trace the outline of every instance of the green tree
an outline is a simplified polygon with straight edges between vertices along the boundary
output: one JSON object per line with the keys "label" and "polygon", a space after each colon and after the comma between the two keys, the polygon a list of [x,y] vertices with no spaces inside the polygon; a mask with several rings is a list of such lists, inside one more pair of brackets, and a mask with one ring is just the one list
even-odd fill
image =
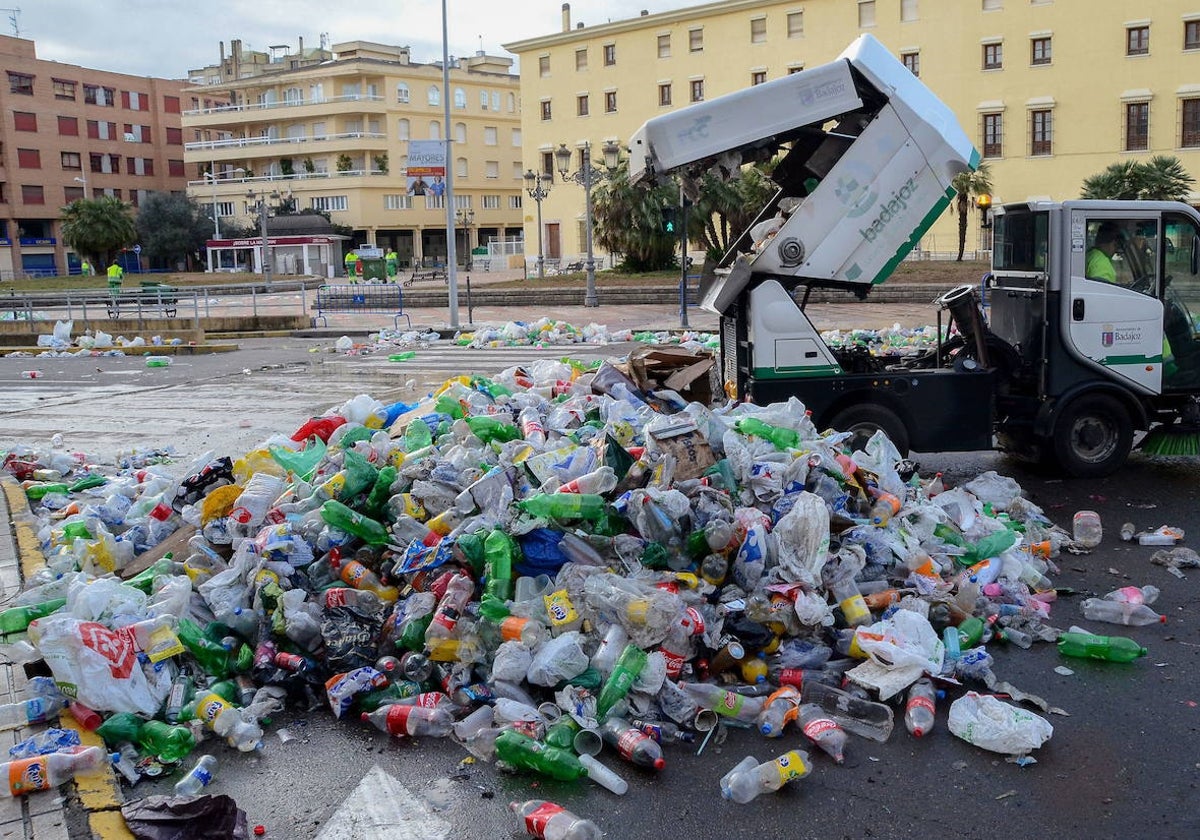
{"label": "green tree", "polygon": [[952,187],[956,192],[954,207],[958,215],[958,248],[957,261],[963,261],[967,232],[968,214],[977,197],[991,194],[993,187],[989,165],[982,162],[976,170],[961,173],[952,180]]}
{"label": "green tree", "polygon": [[752,166],[743,169],[738,177],[725,181],[708,171],[698,185],[698,194],[688,212],[688,240],[701,244],[707,255],[715,260],[724,255],[733,244],[733,240],[750,227],[759,212],[768,204],[778,188],[763,168]]}
{"label": "green tree", "polygon": [[107,266],[119,251],[134,243],[137,237],[137,230],[130,205],[112,196],[103,196],[96,199],[78,199],[62,209],[61,233],[63,241],[82,256],[87,258],[101,271]]}
{"label": "green tree", "polygon": [[611,172],[608,180],[593,189],[593,204],[596,244],[622,259],[621,268],[634,273],[667,269],[676,265],[675,254],[679,238],[663,232],[663,208],[677,205],[679,188],[670,183],[650,188],[631,184],[628,177],[628,161],[622,161]]}
{"label": "green tree", "polygon": [[1194,179],[1186,170],[1179,159],[1170,155],[1155,155],[1147,161],[1130,160],[1111,164],[1100,172],[1084,180],[1081,197],[1087,199],[1140,200],[1188,201]]}
{"label": "green tree", "polygon": [[136,222],[138,238],[148,256],[161,263],[170,263],[191,258],[204,247],[205,243],[213,234],[212,222],[206,212],[195,199],[185,195],[162,192],[151,192],[140,207]]}

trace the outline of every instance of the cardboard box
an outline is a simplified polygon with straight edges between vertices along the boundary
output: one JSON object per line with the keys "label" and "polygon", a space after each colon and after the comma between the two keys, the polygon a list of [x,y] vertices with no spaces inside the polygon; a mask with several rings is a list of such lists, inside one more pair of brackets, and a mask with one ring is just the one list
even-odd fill
{"label": "cardboard box", "polygon": [[643,391],[664,388],[676,391],[686,400],[710,405],[713,397],[716,368],[716,358],[707,351],[692,352],[683,348],[644,346],[630,354],[626,369],[631,378]]}
{"label": "cardboard box", "polygon": [[674,477],[676,481],[697,478],[703,475],[704,471],[715,464],[716,460],[710,446],[697,427],[689,414],[678,414],[671,417],[669,423],[654,429],[649,434],[657,448],[674,456],[676,463]]}

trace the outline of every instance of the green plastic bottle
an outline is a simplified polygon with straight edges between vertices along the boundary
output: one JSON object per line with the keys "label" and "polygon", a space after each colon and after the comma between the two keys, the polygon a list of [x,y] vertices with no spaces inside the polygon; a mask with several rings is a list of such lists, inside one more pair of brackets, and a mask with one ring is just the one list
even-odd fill
{"label": "green plastic bottle", "polygon": [[1058,649],[1061,654],[1070,657],[1098,659],[1113,662],[1130,662],[1148,653],[1147,649],[1128,637],[1114,636],[1103,636],[1084,633],[1067,632],[1061,635],[1058,642]]}
{"label": "green plastic bottle", "polygon": [[328,500],[322,506],[320,512],[322,519],[330,525],[360,538],[372,545],[385,545],[390,539],[388,530],[377,521],[335,500]]}
{"label": "green plastic bottle", "polygon": [[986,625],[983,620],[975,616],[969,616],[960,622],[957,627],[960,649],[972,648],[980,643]]}
{"label": "green plastic bottle", "polygon": [[484,589],[485,594],[502,601],[512,598],[512,568],[516,545],[511,536],[499,529],[493,529],[484,540],[486,582]]}
{"label": "green plastic bottle", "polygon": [[10,608],[0,613],[0,633],[6,634],[20,632],[26,630],[32,621],[55,612],[66,604],[66,598],[62,599],[54,599],[38,604]]}
{"label": "green plastic bottle", "polygon": [[375,483],[367,499],[364,511],[366,515],[379,521],[384,515],[384,507],[391,497],[391,486],[396,480],[398,473],[396,466],[388,465],[379,470]]}
{"label": "green plastic bottle", "polygon": [[187,726],[173,725],[157,720],[151,720],[144,723],[141,728],[138,743],[143,752],[155,756],[162,762],[175,763],[187,756],[195,747],[194,736]]}
{"label": "green plastic bottle", "polygon": [[501,443],[517,439],[521,437],[520,429],[515,425],[491,416],[482,415],[466,417],[465,421],[470,428],[472,433],[485,444],[496,442]]}
{"label": "green plastic bottle", "polygon": [[799,433],[793,430],[772,425],[753,417],[744,417],[735,422],[735,429],[743,435],[757,437],[771,442],[779,450],[798,448],[800,437]]}
{"label": "green plastic bottle", "polygon": [[641,673],[647,662],[647,654],[636,645],[631,643],[624,649],[614,664],[613,669],[603,686],[597,699],[596,710],[598,719],[603,720],[615,704],[627,695],[630,689]]}
{"label": "green plastic bottle", "polygon": [[226,677],[230,671],[229,652],[224,647],[206,637],[201,628],[189,619],[181,618],[176,631],[178,638],[194,659],[198,662],[205,672],[220,679]]}
{"label": "green plastic bottle", "polygon": [[117,712],[108,717],[95,731],[109,747],[115,748],[124,743],[138,744],[141,731],[144,721],[138,715],[128,712]]}
{"label": "green plastic bottle", "polygon": [[554,493],[556,494],[538,494],[518,502],[518,507],[525,512],[540,518],[597,520],[604,516],[607,504],[603,496],[591,494]]}
{"label": "green plastic bottle", "polygon": [[106,476],[96,473],[90,473],[74,481],[69,488],[70,492],[76,492],[104,485],[108,480]]}
{"label": "green plastic bottle", "polygon": [[64,494],[69,492],[69,485],[62,482],[47,482],[33,485],[25,489],[27,497],[31,500],[39,500],[52,493],[60,493]]}
{"label": "green plastic bottle", "polygon": [[154,579],[159,575],[170,575],[179,574],[182,568],[181,564],[174,562],[172,554],[168,553],[162,558],[152,564],[143,571],[123,583],[140,590],[146,594],[150,594]]}
{"label": "green plastic bottle", "polygon": [[513,730],[505,730],[498,735],[495,742],[496,758],[515,768],[536,772],[561,781],[571,781],[587,775],[587,770],[573,753],[560,747],[551,746],[528,737]]}

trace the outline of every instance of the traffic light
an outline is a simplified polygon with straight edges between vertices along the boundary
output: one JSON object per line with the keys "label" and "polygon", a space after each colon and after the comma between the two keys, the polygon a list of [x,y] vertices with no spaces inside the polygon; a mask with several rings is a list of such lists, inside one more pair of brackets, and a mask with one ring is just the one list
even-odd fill
{"label": "traffic light", "polygon": [[661,208],[662,218],[662,229],[664,233],[674,236],[677,232],[677,208],[673,206],[665,206]]}

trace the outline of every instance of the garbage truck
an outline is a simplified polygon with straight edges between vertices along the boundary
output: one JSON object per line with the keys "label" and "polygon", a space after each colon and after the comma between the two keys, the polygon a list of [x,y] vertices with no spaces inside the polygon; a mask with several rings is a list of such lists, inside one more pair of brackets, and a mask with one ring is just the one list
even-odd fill
{"label": "garbage truck", "polygon": [[840,289],[861,299],[889,277],[955,196],[954,177],[977,167],[980,157],[949,108],[874,38],[864,34],[833,62],[649,119],[630,140],[630,175],[635,184],[678,177],[685,196],[697,194],[704,173],[735,178],[743,164],[773,160],[777,192],[701,280],[701,307],[720,316],[720,377],[728,398],[766,404],[795,396],[804,402],[818,428],[836,428],[862,439],[882,429],[903,453],[1000,448],[1032,459],[1057,462],[1071,476],[1102,476],[1119,469],[1130,453],[1136,433],[1200,436],[1200,338],[1193,311],[1200,311],[1200,214],[1183,203],[1137,201],[1029,201],[993,207],[992,269],[978,284],[952,288],[936,298],[937,346],[914,355],[882,355],[827,345],[804,313],[813,289]]}

